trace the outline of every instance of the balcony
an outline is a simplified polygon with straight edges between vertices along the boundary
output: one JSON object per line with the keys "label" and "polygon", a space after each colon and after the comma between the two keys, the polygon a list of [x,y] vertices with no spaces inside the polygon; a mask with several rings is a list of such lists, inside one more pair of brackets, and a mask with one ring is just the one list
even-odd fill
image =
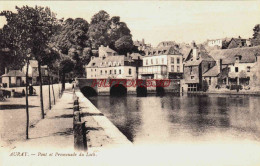
{"label": "balcony", "polygon": [[167,74],[167,66],[165,65],[159,65],[157,66],[144,66],[139,68],[139,74],[160,74],[162,75]]}

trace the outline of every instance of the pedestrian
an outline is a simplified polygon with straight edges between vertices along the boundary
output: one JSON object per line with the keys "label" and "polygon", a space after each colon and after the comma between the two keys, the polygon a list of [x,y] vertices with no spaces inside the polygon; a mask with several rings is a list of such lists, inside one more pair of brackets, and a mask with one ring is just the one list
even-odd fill
{"label": "pedestrian", "polygon": [[32,84],[29,84],[29,95],[32,96],[33,94],[33,88]]}

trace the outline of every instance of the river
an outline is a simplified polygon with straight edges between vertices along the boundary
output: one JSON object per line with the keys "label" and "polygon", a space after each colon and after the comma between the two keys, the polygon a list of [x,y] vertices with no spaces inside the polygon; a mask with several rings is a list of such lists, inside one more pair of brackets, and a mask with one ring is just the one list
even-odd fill
{"label": "river", "polygon": [[225,140],[231,141],[236,140],[247,140],[260,141],[260,97],[243,95],[213,95],[186,95],[182,96],[174,95],[166,95],[162,97],[152,95],[145,97],[137,97],[133,95],[122,97],[101,96],[89,97],[90,101],[117,127],[129,140],[136,144],[141,143],[169,143],[177,141],[196,141]]}

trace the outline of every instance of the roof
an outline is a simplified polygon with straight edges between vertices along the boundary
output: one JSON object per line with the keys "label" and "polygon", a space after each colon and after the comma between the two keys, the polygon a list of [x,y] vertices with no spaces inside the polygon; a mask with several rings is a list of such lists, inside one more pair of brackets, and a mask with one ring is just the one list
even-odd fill
{"label": "roof", "polygon": [[212,50],[209,54],[216,60],[222,59],[222,64],[231,64],[235,63],[236,58],[234,57],[241,54],[242,58],[240,61],[240,63],[254,63],[255,61],[255,57],[260,51],[260,46],[256,46],[254,47],[248,47],[238,48],[228,49],[216,50]]}
{"label": "roof", "polygon": [[219,73],[218,67],[220,67],[216,65],[216,66],[213,67],[203,74],[203,77],[214,77],[218,76],[220,72]]}
{"label": "roof", "polygon": [[174,46],[178,44],[174,41],[163,41],[159,43],[157,47],[166,46]]}
{"label": "roof", "polygon": [[[191,60],[186,61],[185,66],[196,66],[201,65],[199,64],[203,61],[215,61],[207,52],[207,51],[202,49],[198,49],[198,53],[200,58],[198,59],[195,58],[192,62]],[[189,56],[192,52],[192,49],[189,54]]]}
{"label": "roof", "polygon": [[143,59],[143,56],[141,54],[137,53],[133,53],[129,56],[134,60],[138,60],[138,57],[140,57],[140,59]]}
{"label": "roof", "polygon": [[99,49],[101,49],[106,52],[116,53],[117,52],[112,49],[108,47],[101,46]]}
{"label": "roof", "polygon": [[22,72],[19,70],[11,70],[6,74],[2,75],[2,77],[26,77],[26,75]]}
{"label": "roof", "polygon": [[98,57],[93,58],[89,63],[87,66],[88,67],[109,67],[110,63],[109,62],[115,63],[113,62],[119,63],[123,66],[125,61],[129,61],[132,59],[127,57],[126,57],[123,55],[117,55],[115,56],[109,56],[103,59]]}
{"label": "roof", "polygon": [[[31,62],[28,64],[32,67],[34,67],[38,68],[38,61],[36,60],[32,60],[28,61]],[[47,65],[43,66],[40,67],[42,68],[47,68]]]}
{"label": "roof", "polygon": [[149,50],[148,51],[148,55],[152,56],[163,55],[181,55],[181,54],[176,47],[172,46],[169,46],[167,47],[153,48]]}

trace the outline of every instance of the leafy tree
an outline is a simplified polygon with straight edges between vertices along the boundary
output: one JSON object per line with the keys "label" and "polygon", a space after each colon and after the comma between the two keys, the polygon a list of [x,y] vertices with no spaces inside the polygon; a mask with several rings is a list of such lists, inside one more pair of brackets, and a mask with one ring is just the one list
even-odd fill
{"label": "leafy tree", "polygon": [[106,11],[102,10],[100,11],[92,17],[88,32],[89,40],[91,44],[91,47],[96,49],[101,45],[108,46],[109,44],[109,36],[108,32],[110,20],[109,21],[110,17],[109,15]]}
{"label": "leafy tree", "polygon": [[20,49],[24,54],[21,55],[26,55],[25,52],[29,49],[33,58],[38,61],[38,66],[40,85],[40,98],[41,106],[42,118],[44,118],[44,108],[43,104],[42,85],[41,65],[44,63],[42,58],[46,55],[46,50],[49,46],[49,41],[55,30],[56,21],[56,16],[47,6],[46,8],[37,6],[34,7],[24,6],[20,8],[16,6],[17,13],[13,13],[10,11],[5,11],[0,14],[4,15],[7,19],[8,28],[12,28],[12,33],[9,33],[12,39],[12,43],[13,41],[17,42],[13,44],[15,50]]}
{"label": "leafy tree", "polygon": [[[64,21],[61,20],[62,23],[59,26],[57,33],[53,36],[52,41],[53,45],[59,50],[60,50],[61,54],[66,56],[67,55],[73,60],[75,69],[73,69],[76,77],[77,76],[82,77],[84,74],[84,66],[91,56],[84,54],[84,50],[90,45],[89,42],[87,33],[88,31],[89,25],[87,21],[81,18],[78,18],[74,19],[70,18]],[[65,79],[61,79],[64,80],[65,82]],[[65,83],[62,84],[65,85]]]}
{"label": "leafy tree", "polygon": [[126,54],[128,53],[126,52],[131,52],[133,48],[133,42],[131,36],[124,36],[120,38],[115,42],[115,46],[119,54],[127,55]]}
{"label": "leafy tree", "polygon": [[70,57],[66,56],[64,56],[60,62],[59,67],[62,73],[62,91],[66,90],[65,89],[65,77],[66,73],[68,73],[72,71],[74,67],[74,63],[72,59]]}
{"label": "leafy tree", "polygon": [[260,24],[259,24],[255,25],[255,27],[253,29],[254,33],[253,34],[253,39],[255,39],[259,37],[260,35]]}
{"label": "leafy tree", "polygon": [[251,42],[253,43],[251,44],[255,46],[260,45],[260,24],[259,24],[255,25],[255,27],[253,29],[254,33],[253,34],[253,38]]}

